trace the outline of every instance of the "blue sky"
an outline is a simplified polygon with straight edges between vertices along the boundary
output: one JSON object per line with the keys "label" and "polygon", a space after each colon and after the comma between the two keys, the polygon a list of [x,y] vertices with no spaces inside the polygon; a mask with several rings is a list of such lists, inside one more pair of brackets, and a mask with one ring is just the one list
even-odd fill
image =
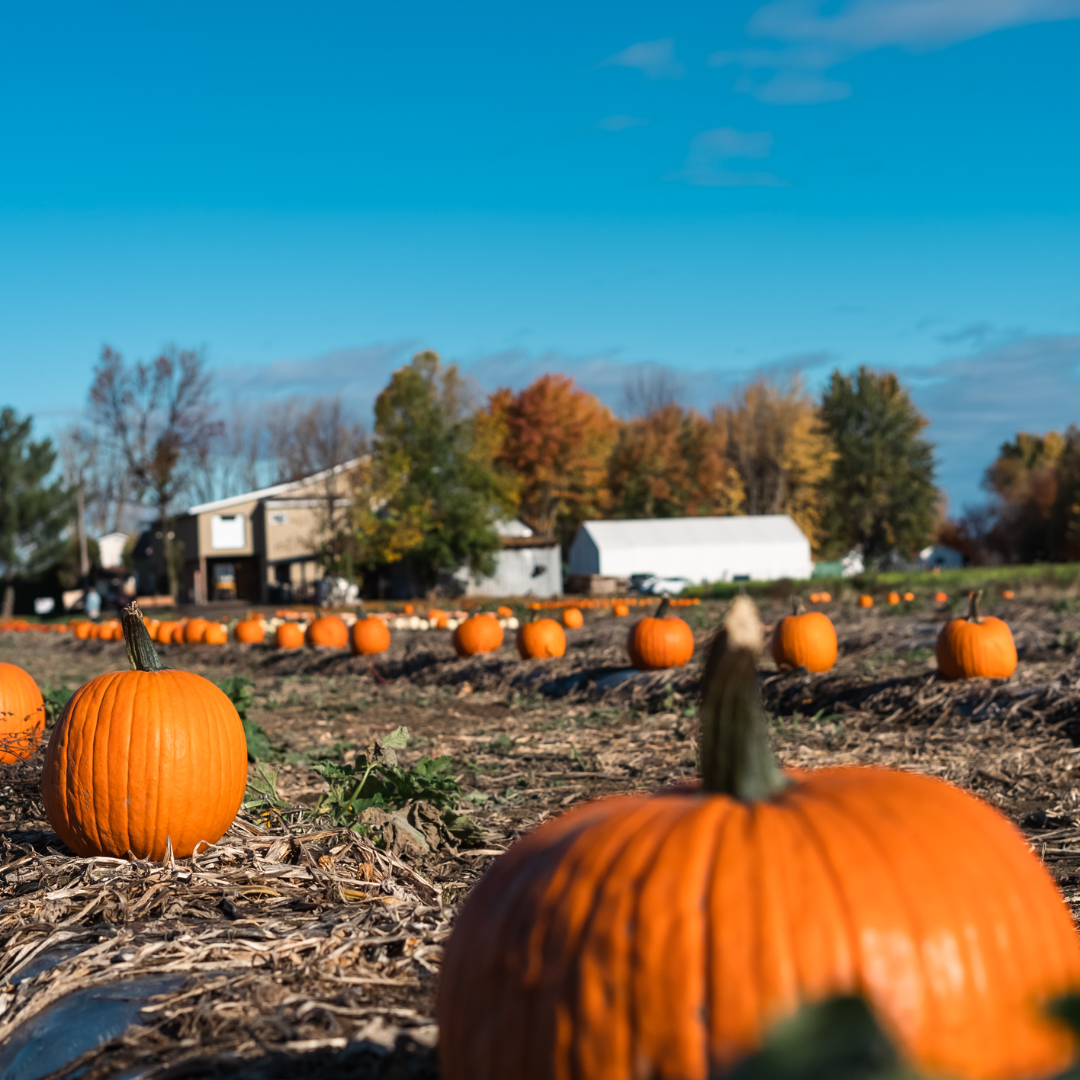
{"label": "blue sky", "polygon": [[485,388],[523,384],[545,370],[567,370],[617,408],[627,373],[642,364],[673,369],[689,403],[704,408],[758,370],[801,370],[812,385],[861,363],[900,371],[927,413],[954,509],[979,498],[979,475],[1006,436],[1080,421],[1080,0],[782,0],[701,4],[495,4],[248,4],[9,5],[0,37],[0,398],[57,429],[77,414],[102,343],[144,358],[167,342],[204,347],[224,399],[341,391],[364,411],[392,369],[418,347],[431,347],[470,370]]}

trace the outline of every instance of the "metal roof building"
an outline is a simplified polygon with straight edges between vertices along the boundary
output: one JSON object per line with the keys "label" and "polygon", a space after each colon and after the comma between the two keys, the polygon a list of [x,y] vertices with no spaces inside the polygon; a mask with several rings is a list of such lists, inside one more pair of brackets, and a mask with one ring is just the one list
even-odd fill
{"label": "metal roof building", "polygon": [[789,515],[760,515],[587,521],[581,526],[569,551],[569,573],[627,578],[635,574],[683,577],[695,583],[740,580],[810,579],[813,567],[809,540]]}

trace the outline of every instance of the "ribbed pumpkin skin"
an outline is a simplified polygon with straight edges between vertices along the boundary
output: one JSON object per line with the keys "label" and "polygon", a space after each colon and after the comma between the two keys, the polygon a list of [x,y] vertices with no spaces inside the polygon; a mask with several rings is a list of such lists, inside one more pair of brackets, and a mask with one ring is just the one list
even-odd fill
{"label": "ribbed pumpkin skin", "polygon": [[255,644],[264,642],[265,636],[264,626],[260,620],[251,619],[238,622],[234,629],[234,637],[237,642]]}
{"label": "ribbed pumpkin skin", "polygon": [[682,793],[606,800],[582,807],[536,829],[498,860],[467,899],[445,951],[437,1002],[442,1080],[704,1080],[758,1047],[764,1030],[806,1002],[852,991],[865,995],[889,1034],[926,1074],[977,1080],[1046,1077],[1065,1067],[1076,1050],[1072,1038],[1038,1012],[1045,1001],[1080,985],[1080,941],[1051,879],[1013,827],[987,805],[937,779],[872,768],[834,768],[810,773],[773,800],[750,805],[725,796]]}
{"label": "ribbed pumpkin skin", "polygon": [[657,670],[672,667],[683,667],[693,654],[694,644],[693,634],[685,620],[672,616],[642,618],[630,629],[627,648],[631,662],[636,668]]}
{"label": "ribbed pumpkin skin", "polygon": [[566,650],[566,639],[562,627],[553,619],[546,618],[522,624],[519,628],[516,640],[517,648],[522,659],[553,658],[562,657]]}
{"label": "ribbed pumpkin skin", "polygon": [[991,616],[985,616],[979,624],[963,618],[952,619],[943,628],[938,637],[936,651],[939,672],[945,679],[952,680],[976,677],[1007,678],[1013,674],[1017,665],[1017,653],[1010,629],[1004,621]]}
{"label": "ribbed pumpkin skin", "polygon": [[809,612],[804,614],[787,616],[778,621],[774,631],[772,641],[772,655],[778,666],[804,667],[811,672],[826,672],[835,665],[838,651],[837,637],[831,620],[822,612]]}
{"label": "ribbed pumpkin skin", "polygon": [[498,649],[503,644],[503,628],[493,614],[481,613],[470,617],[461,622],[453,633],[453,645],[460,658]]}
{"label": "ribbed pumpkin skin", "polygon": [[382,619],[370,617],[359,619],[353,624],[349,636],[352,652],[357,655],[371,655],[383,652],[390,648],[391,638],[389,629]]}
{"label": "ribbed pumpkin skin", "polygon": [[0,763],[9,764],[28,757],[38,749],[44,729],[45,721],[43,697],[34,679],[20,667],[9,663],[0,663]]}
{"label": "ribbed pumpkin skin", "polygon": [[240,720],[228,697],[209,681],[187,671],[117,672],[101,675],[79,689],[65,708],[51,736],[43,768],[42,790],[46,813],[58,837],[80,856],[103,855],[122,858],[129,849],[138,857],[160,861],[166,853],[166,838],[171,836],[174,855],[189,856],[198,841],[217,842],[229,827],[241,805],[247,778],[246,740]]}
{"label": "ribbed pumpkin skin", "polygon": [[314,647],[325,647],[339,649],[347,647],[349,643],[349,636],[348,629],[343,620],[336,616],[324,616],[313,621],[308,627],[306,634],[307,645]]}

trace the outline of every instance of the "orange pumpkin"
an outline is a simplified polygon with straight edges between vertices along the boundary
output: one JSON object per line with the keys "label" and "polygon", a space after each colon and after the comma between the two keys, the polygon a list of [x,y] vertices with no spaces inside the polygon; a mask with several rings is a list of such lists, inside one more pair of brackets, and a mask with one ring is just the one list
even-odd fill
{"label": "orange pumpkin", "polygon": [[825,603],[831,602],[832,598],[830,593],[826,592],[819,593],[819,598],[820,602]]}
{"label": "orange pumpkin", "polygon": [[307,628],[306,637],[307,644],[312,647],[321,647],[337,649],[343,649],[349,645],[349,636],[348,629],[342,619],[336,616],[323,616],[314,620]]}
{"label": "orange pumpkin", "polygon": [[939,673],[948,680],[978,677],[1009,678],[1017,666],[1017,653],[1011,632],[1006,622],[991,616],[981,617],[979,610],[981,590],[971,593],[967,618],[953,618],[943,628],[938,637],[936,651]]}
{"label": "orange pumpkin", "polygon": [[30,756],[38,749],[44,729],[45,719],[43,697],[34,679],[20,667],[9,663],[0,663],[0,763],[9,764]]}
{"label": "orange pumpkin", "polygon": [[641,669],[660,669],[684,666],[692,656],[694,647],[693,634],[685,620],[668,614],[669,600],[665,597],[659,606],[655,616],[639,619],[632,627],[629,633],[627,646],[630,659],[634,667]]}
{"label": "orange pumpkin", "polygon": [[563,629],[554,619],[544,618],[535,621],[524,623],[519,627],[516,640],[517,648],[522,659],[556,658],[564,656],[566,649],[566,638]]}
{"label": "orange pumpkin", "polygon": [[894,591],[889,593],[887,597],[887,601],[889,605],[896,605],[900,603],[900,595]]}
{"label": "orange pumpkin", "polygon": [[72,624],[72,630],[78,640],[86,640],[90,638],[93,625],[90,621],[81,620]]}
{"label": "orange pumpkin", "polygon": [[177,622],[169,620],[163,620],[159,623],[155,640],[162,644],[168,644],[173,642],[173,638],[179,624]]}
{"label": "orange pumpkin", "polygon": [[462,621],[453,632],[453,643],[455,650],[460,657],[466,657],[498,649],[503,643],[503,628],[495,617],[489,613],[477,613]]}
{"label": "orange pumpkin", "polygon": [[935,602],[943,604],[948,601],[948,594],[942,591],[940,591],[935,594]]}
{"label": "orange pumpkin", "polygon": [[1080,986],[1080,940],[1054,883],[1016,828],[988,804],[937,778],[876,767],[834,767],[783,775],[773,757],[754,673],[763,633],[751,600],[740,597],[710,649],[702,684],[701,785],[593,801],[539,826],[498,858],[464,901],[444,953],[436,998],[442,1080],[552,1080],[556,1078],[698,1080],[723,1075],[759,1045],[767,1029],[808,1002],[843,994],[861,994],[915,1071],[975,1080],[1049,1076],[1066,1067],[1077,1051],[1074,1037],[1044,1013],[1045,1003]]}
{"label": "orange pumpkin", "polygon": [[391,636],[390,631],[385,621],[373,616],[358,618],[353,625],[349,634],[350,645],[353,653],[357,655],[373,655],[387,651],[391,644]]}
{"label": "orange pumpkin", "polygon": [[262,643],[265,638],[265,629],[261,620],[254,617],[249,614],[247,618],[238,622],[234,629],[234,637],[236,641],[247,644],[253,644]]}
{"label": "orange pumpkin", "polygon": [[867,594],[864,594],[860,596],[858,603],[860,608],[868,609],[873,607],[874,603],[873,597]]}
{"label": "orange pumpkin", "polygon": [[278,626],[275,635],[275,643],[278,648],[287,649],[294,649],[301,648],[304,643],[304,633],[296,623],[284,623]]}
{"label": "orange pumpkin", "polygon": [[203,635],[210,621],[200,618],[192,618],[184,625],[182,641],[187,644],[198,643],[203,640]]}
{"label": "orange pumpkin", "polygon": [[190,672],[165,670],[141,621],[136,602],[124,609],[124,630],[132,670],[101,675],[78,689],[66,706],[50,738],[42,774],[42,793],[47,817],[60,839],[79,855],[124,858],[128,850],[137,857],[159,861],[165,857],[169,838],[174,856],[188,857],[199,843],[216,843],[232,823],[243,799],[247,776],[247,752],[243,726],[229,698],[216,685]]}
{"label": "orange pumpkin", "polygon": [[202,642],[208,644],[223,644],[227,643],[228,637],[226,629],[223,625],[212,621],[206,628],[203,635]]}
{"label": "orange pumpkin", "polygon": [[629,615],[630,611],[629,606],[625,603],[621,602],[615,604],[613,607],[613,615],[616,617],[625,617]]}
{"label": "orange pumpkin", "polygon": [[905,592],[903,595],[903,600],[906,602],[911,602],[915,600],[915,595],[911,592]]}
{"label": "orange pumpkin", "polygon": [[569,607],[563,610],[562,617],[563,625],[568,628],[579,628],[583,626],[584,620],[581,610],[575,607]]}
{"label": "orange pumpkin", "polygon": [[496,613],[499,618],[509,618],[513,617],[513,610],[506,606],[499,606]]}
{"label": "orange pumpkin", "polygon": [[1002,598],[1007,600],[1011,600],[1015,598],[1015,594],[1013,590],[1009,589],[1004,589],[1001,594]]}
{"label": "orange pumpkin", "polygon": [[835,665],[838,649],[837,637],[831,620],[822,612],[815,611],[803,614],[795,613],[779,620],[774,630],[772,640],[772,655],[779,667],[804,667],[811,672],[818,673],[828,671]]}
{"label": "orange pumpkin", "polygon": [[410,603],[406,603],[403,608],[403,613],[408,616],[414,615],[414,605]]}

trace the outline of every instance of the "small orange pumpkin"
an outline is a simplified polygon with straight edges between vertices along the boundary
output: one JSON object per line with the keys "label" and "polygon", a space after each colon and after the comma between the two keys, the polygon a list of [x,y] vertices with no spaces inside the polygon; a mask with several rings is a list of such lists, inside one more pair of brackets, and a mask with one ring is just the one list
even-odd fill
{"label": "small orange pumpkin", "polygon": [[262,621],[249,613],[247,618],[238,622],[234,629],[234,637],[236,641],[247,644],[255,644],[262,643],[265,638],[265,629]]}
{"label": "small orange pumpkin", "polygon": [[915,600],[915,596],[911,591],[903,593],[903,600],[906,602],[911,602]]}
{"label": "small orange pumpkin", "polygon": [[613,607],[613,615],[616,617],[625,617],[629,615],[630,611],[629,606],[623,602],[618,602]]}
{"label": "small orange pumpkin", "polygon": [[803,667],[811,672],[818,673],[828,671],[835,665],[838,649],[837,637],[832,622],[824,613],[817,611],[801,614],[797,611],[779,620],[774,630],[772,640],[772,655],[779,667]]}
{"label": "small orange pumpkin", "polygon": [[477,613],[463,620],[453,632],[453,643],[455,650],[461,658],[499,649],[503,642],[503,629],[496,617],[489,613]]}
{"label": "small orange pumpkin", "polygon": [[82,640],[86,640],[90,638],[93,624],[86,619],[71,623],[71,627],[77,639]]}
{"label": "small orange pumpkin", "polygon": [[1015,598],[1015,592],[1010,589],[1004,589],[1001,594],[1002,598],[1006,600],[1011,600]]}
{"label": "small orange pumpkin", "polygon": [[158,643],[165,644],[172,643],[172,636],[178,624],[174,621],[170,620],[162,620],[159,624],[155,635],[155,639]]}
{"label": "small orange pumpkin", "polygon": [[629,633],[627,646],[630,659],[634,667],[647,670],[654,670],[684,666],[692,656],[694,648],[693,632],[685,621],[669,614],[669,601],[665,596],[654,616],[639,619],[632,627]]}
{"label": "small orange pumpkin", "polygon": [[968,617],[951,619],[943,628],[938,637],[936,651],[939,672],[945,679],[952,680],[978,677],[1009,678],[1017,666],[1017,653],[1011,632],[1006,622],[991,616],[980,617],[979,604],[982,594],[980,590],[970,593]]}
{"label": "small orange pumpkin", "polygon": [[77,690],[65,707],[50,739],[42,774],[42,794],[47,817],[60,839],[79,855],[124,858],[129,851],[139,858],[161,861],[170,841],[174,856],[187,858],[199,843],[216,843],[230,826],[243,800],[247,777],[247,751],[244,730],[232,702],[215,684],[193,673],[164,669],[142,622],[136,602],[124,609],[124,631],[132,670],[101,675]]}
{"label": "small orange pumpkin", "polygon": [[414,605],[410,603],[406,603],[403,608],[404,615],[410,616],[414,614]]}
{"label": "small orange pumpkin", "polygon": [[562,657],[566,650],[566,638],[562,627],[554,619],[544,618],[535,621],[524,623],[519,627],[516,640],[517,649],[522,659],[541,659]]}
{"label": "small orange pumpkin", "polygon": [[509,618],[513,617],[513,610],[504,605],[498,607],[496,614],[501,618]]}
{"label": "small orange pumpkin", "polygon": [[811,593],[809,596],[809,602],[814,603],[820,602],[820,593]]}
{"label": "small orange pumpkin", "polygon": [[20,667],[9,663],[0,663],[0,763],[10,764],[30,756],[38,749],[44,729],[45,719],[43,697],[34,679]]}
{"label": "small orange pumpkin", "polygon": [[781,773],[772,754],[755,673],[763,632],[750,599],[739,597],[710,648],[702,680],[701,785],[609,798],[577,807],[531,831],[496,860],[464,901],[444,951],[436,1002],[442,1080],[644,1077],[689,1080],[726,1075],[759,1045],[767,1030],[806,1002],[851,992],[862,995],[918,1073],[969,1080],[1055,1075],[1075,1058],[1076,1040],[1044,1011],[1044,1003],[1080,986],[1080,939],[1051,877],[1015,827],[988,804],[937,778],[876,767],[845,766]]}
{"label": "small orange pumpkin", "polygon": [[942,604],[948,602],[948,594],[942,591],[938,591],[935,595],[935,602]]}
{"label": "small orange pumpkin", "polygon": [[302,647],[304,643],[304,633],[298,624],[289,622],[278,626],[275,635],[275,646],[282,649],[297,649]]}
{"label": "small orange pumpkin", "polygon": [[349,635],[351,650],[355,655],[373,655],[387,651],[391,644],[391,636],[390,631],[385,621],[374,616],[368,616],[364,618],[358,618],[351,628]]}
{"label": "small orange pumpkin", "polygon": [[898,605],[900,602],[900,596],[897,592],[893,591],[887,595],[887,601],[889,605]]}
{"label": "small orange pumpkin", "polygon": [[188,621],[184,627],[182,641],[187,644],[200,643],[203,639],[203,635],[206,629],[209,625],[209,621],[201,618],[193,618]]}
{"label": "small orange pumpkin", "polygon": [[873,607],[874,603],[873,597],[867,594],[864,594],[860,596],[858,603],[860,608],[868,609]]}
{"label": "small orange pumpkin", "polygon": [[562,614],[562,620],[565,627],[570,628],[579,628],[583,626],[584,620],[582,612],[579,608],[573,607],[567,607]]}
{"label": "small orange pumpkin", "polygon": [[206,644],[212,644],[219,645],[226,644],[228,640],[228,636],[226,628],[219,623],[214,622],[210,622],[203,633],[202,642]]}
{"label": "small orange pumpkin", "polygon": [[342,649],[349,645],[349,636],[348,629],[342,619],[336,616],[323,616],[314,620],[308,627],[306,634],[306,641],[309,646]]}
{"label": "small orange pumpkin", "polygon": [[825,603],[831,602],[832,598],[830,593],[826,592],[819,593],[819,598],[820,602]]}

